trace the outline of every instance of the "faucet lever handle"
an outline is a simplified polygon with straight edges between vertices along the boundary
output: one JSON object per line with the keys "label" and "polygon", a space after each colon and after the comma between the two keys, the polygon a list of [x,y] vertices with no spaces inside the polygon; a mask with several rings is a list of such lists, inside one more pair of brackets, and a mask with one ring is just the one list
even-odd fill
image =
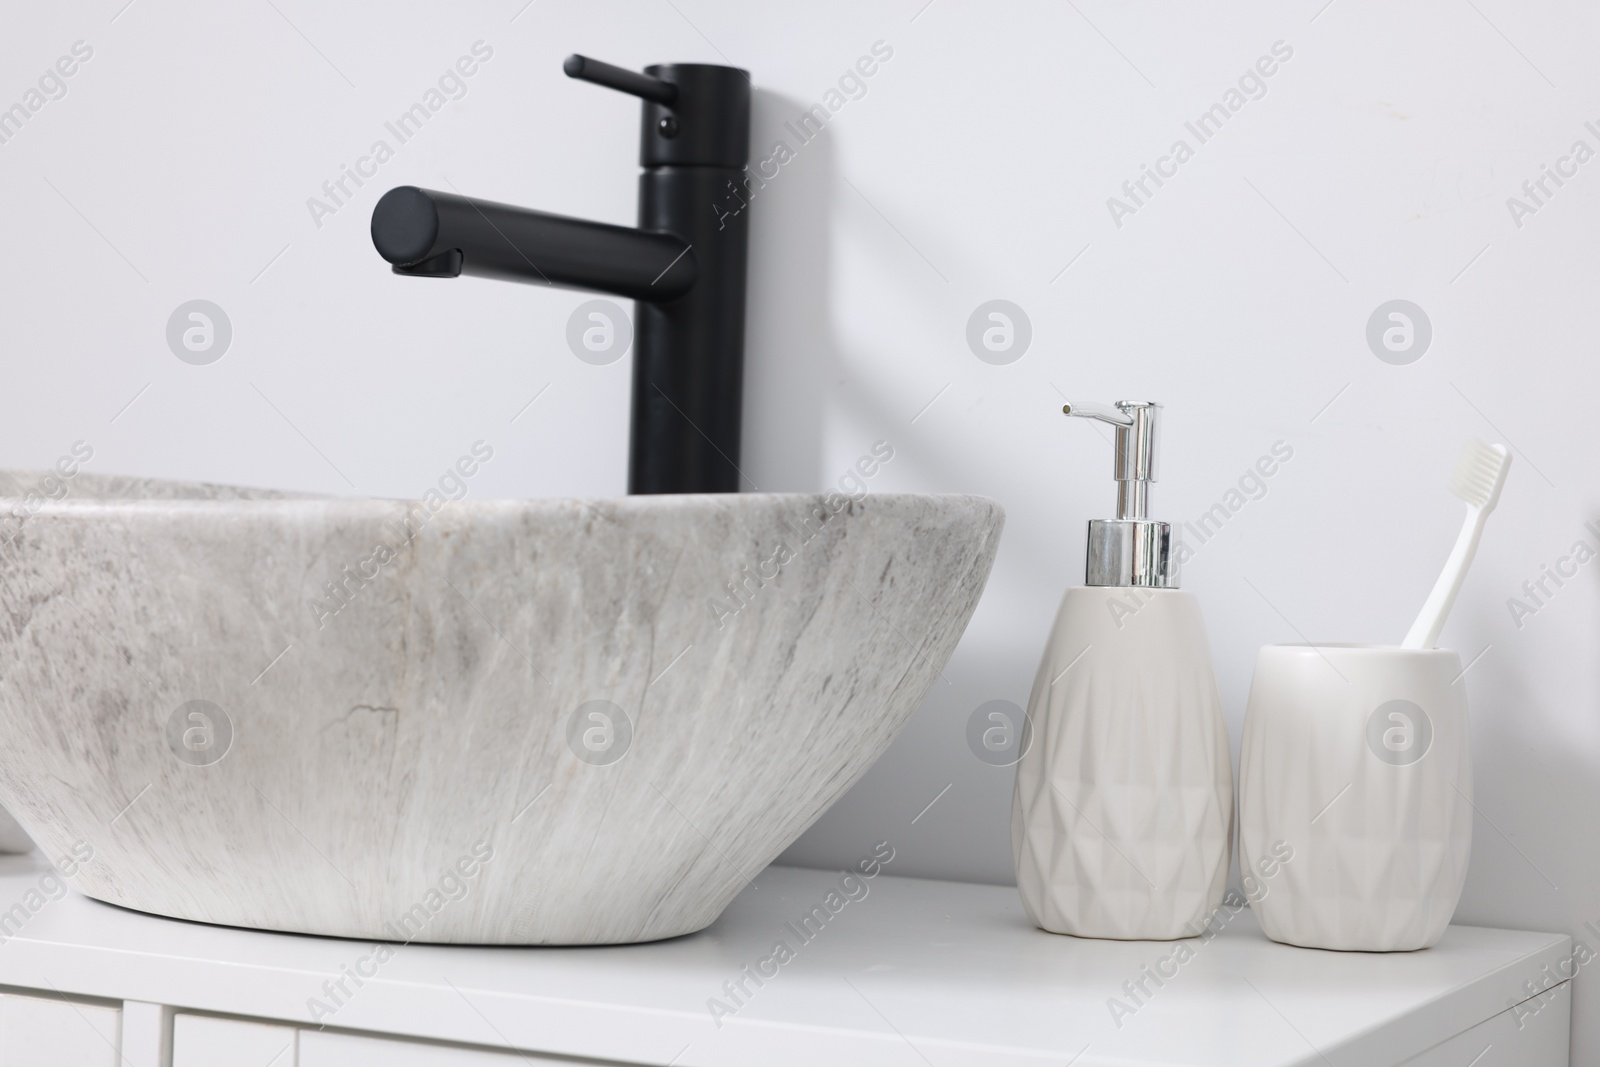
{"label": "faucet lever handle", "polygon": [[573,53],[564,61],[563,70],[569,77],[590,82],[666,106],[674,105],[678,97],[678,87],[667,81]]}

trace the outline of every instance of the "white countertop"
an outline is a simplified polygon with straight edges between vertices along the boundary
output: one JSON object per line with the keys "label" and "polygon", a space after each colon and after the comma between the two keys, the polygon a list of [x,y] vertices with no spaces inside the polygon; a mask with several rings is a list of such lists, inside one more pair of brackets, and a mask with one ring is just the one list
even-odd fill
{"label": "white countertop", "polygon": [[[1497,1014],[1524,997],[1521,984],[1572,952],[1568,936],[1454,926],[1433,950],[1385,955],[1301,950],[1266,940],[1245,908],[1213,940],[1170,943],[1083,940],[1040,932],[1024,916],[1015,889],[879,876],[805,942],[789,928],[838,885],[835,873],[770,867],[707,932],[656,944],[578,949],[403,946],[357,989],[323,1025],[549,1053],[688,1067],[760,1064],[1159,1064],[1217,1065],[1394,1064]],[[372,943],[211,927],[125,911],[73,894],[44,905],[0,946],[0,984],[313,1024],[308,998],[328,1000],[322,984],[373,953]],[[707,1007],[711,997],[736,1006],[722,985],[770,954],[780,938],[798,949],[750,998],[718,1026]],[[1114,1021],[1108,999],[1134,1004],[1122,987],[1183,944],[1194,953],[1132,1013]],[[24,897],[49,867],[34,856],[0,858],[0,913]]]}

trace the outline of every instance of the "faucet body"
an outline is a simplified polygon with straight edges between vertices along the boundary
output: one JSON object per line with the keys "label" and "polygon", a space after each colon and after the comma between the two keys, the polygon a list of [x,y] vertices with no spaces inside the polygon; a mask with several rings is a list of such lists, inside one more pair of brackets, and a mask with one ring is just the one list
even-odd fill
{"label": "faucet body", "polygon": [[469,275],[610,293],[636,301],[629,465],[629,493],[738,492],[748,234],[746,213],[725,211],[730,189],[742,190],[749,145],[750,81],[746,71],[701,63],[650,66],[643,75],[574,55],[565,64],[567,74],[642,97],[641,164],[637,229],[598,223],[407,186],[388,191],[373,210],[372,233],[375,246],[397,274],[426,277]]}

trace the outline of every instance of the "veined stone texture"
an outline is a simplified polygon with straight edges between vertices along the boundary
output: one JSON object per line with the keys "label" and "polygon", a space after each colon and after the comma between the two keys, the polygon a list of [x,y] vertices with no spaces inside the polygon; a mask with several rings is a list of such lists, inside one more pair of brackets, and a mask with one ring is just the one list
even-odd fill
{"label": "veined stone texture", "polygon": [[1017,768],[1011,835],[1019,888],[1029,918],[1046,930],[1086,937],[1165,940],[1200,935],[1222,902],[1231,854],[1233,815],[1232,771],[1225,723],[1198,604],[1181,591],[1082,587],[1066,591],[1029,700],[1033,739]]}
{"label": "veined stone texture", "polygon": [[[973,496],[870,495],[855,501],[819,495],[688,495],[595,500],[453,501],[432,514],[419,502],[291,497],[79,474],[67,499],[38,505],[0,552],[0,799],[52,858],[93,852],[70,880],[87,895],[139,910],[213,923],[349,937],[458,943],[589,944],[654,940],[700,929],[881,756],[938,676],[982,594],[1004,520],[997,503]],[[619,707],[621,758],[580,759],[592,726],[579,707]],[[185,749],[201,721],[233,735],[199,757]],[[188,708],[214,705],[222,714],[190,720]]]}
{"label": "veined stone texture", "polygon": [[[1241,870],[1254,871],[1280,840],[1293,848],[1293,859],[1262,885],[1265,895],[1251,904],[1264,932],[1275,940],[1306,947],[1369,951],[1413,950],[1434,945],[1445,932],[1460,898],[1470,858],[1473,812],[1466,695],[1459,657],[1450,650],[1325,645],[1263,647],[1258,658],[1245,718],[1240,767]],[[1422,752],[1382,757],[1384,732],[1397,729],[1380,709],[1404,701],[1427,715],[1426,740]],[[1400,719],[1398,729],[1418,728]]]}

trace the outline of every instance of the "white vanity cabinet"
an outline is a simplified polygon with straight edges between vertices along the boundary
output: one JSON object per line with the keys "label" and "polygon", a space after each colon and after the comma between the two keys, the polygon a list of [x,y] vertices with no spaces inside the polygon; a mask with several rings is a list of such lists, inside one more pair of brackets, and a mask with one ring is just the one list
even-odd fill
{"label": "white vanity cabinet", "polygon": [[301,1031],[298,1067],[516,1067],[521,1064],[536,1067],[561,1064],[577,1067],[579,1061],[566,1058],[552,1058],[533,1053],[518,1053],[331,1032]]}
{"label": "white vanity cabinet", "polygon": [[[374,967],[372,943],[221,928],[138,914],[70,894],[45,906],[0,945],[0,1067],[508,1067],[602,1062],[683,1067],[896,1067],[1156,1063],[1202,1067],[1565,1067],[1568,1059],[1570,937],[1453,925],[1434,949],[1392,955],[1295,949],[1264,938],[1247,908],[1220,911],[1211,936],[1179,942],[1106,942],[1048,934],[1030,925],[1014,889],[876,875],[841,895],[837,872],[769,867],[712,928],[695,935],[651,944],[578,949],[405,945]],[[0,909],[39,878],[40,860],[0,858]]]}
{"label": "white vanity cabinet", "polygon": [[45,992],[38,995],[3,994],[0,998],[0,1067],[118,1067],[121,1020],[120,1006],[103,1002],[82,1001]]}
{"label": "white vanity cabinet", "polygon": [[171,1067],[294,1067],[297,1059],[298,1030],[293,1026],[175,1012],[172,1022],[172,1052]]}
{"label": "white vanity cabinet", "polygon": [[177,1013],[173,1021],[171,1067],[512,1067],[519,1064],[571,1064],[576,1061],[551,1059],[528,1053],[507,1052],[404,1039],[310,1029],[250,1020]]}

